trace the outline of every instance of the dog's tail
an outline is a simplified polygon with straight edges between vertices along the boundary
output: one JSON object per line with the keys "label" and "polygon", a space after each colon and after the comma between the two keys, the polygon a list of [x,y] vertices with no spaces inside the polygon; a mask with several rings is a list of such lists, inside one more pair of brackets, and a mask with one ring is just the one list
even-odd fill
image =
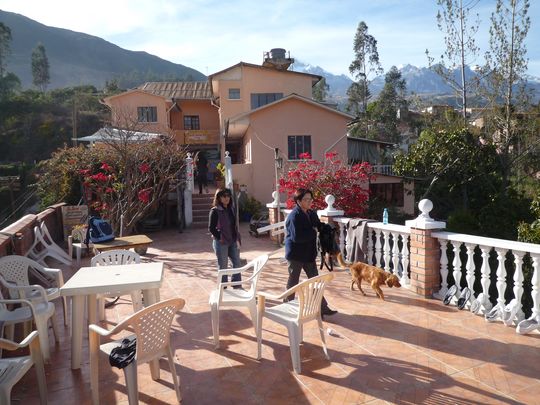
{"label": "dog's tail", "polygon": [[341,252],[339,252],[338,254],[337,252],[336,258],[340,266],[340,267],[349,268],[350,266],[350,264],[347,264],[344,260]]}

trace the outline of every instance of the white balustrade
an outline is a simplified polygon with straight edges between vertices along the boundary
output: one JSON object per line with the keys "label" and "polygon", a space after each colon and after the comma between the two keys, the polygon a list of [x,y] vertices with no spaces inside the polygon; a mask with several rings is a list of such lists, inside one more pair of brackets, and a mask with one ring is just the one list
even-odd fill
{"label": "white balustrade", "polygon": [[441,290],[434,296],[442,300],[448,289],[447,276],[448,278],[448,269],[447,246],[447,241],[443,241],[439,240],[440,246],[440,263],[441,285]]}
{"label": "white balustrade", "polygon": [[[459,283],[463,268],[463,263],[456,258],[463,244],[467,250],[467,260],[465,264],[467,286],[474,291],[476,265],[474,261],[476,248],[481,251],[480,278],[481,291],[476,298],[473,294],[468,306],[473,313],[482,314],[491,322],[501,320],[506,326],[517,325],[516,331],[520,333],[527,333],[540,328],[540,277],[539,273],[540,251],[540,245],[447,232],[435,232],[431,235],[438,239],[442,248],[449,240],[452,244],[454,253],[454,259],[452,263],[454,279]],[[524,319],[525,308],[522,307],[522,299],[524,291],[524,280],[523,269],[524,257],[531,257],[533,269],[533,276],[531,283],[533,307],[528,309],[533,313],[528,319]],[[489,292],[492,275],[496,277],[497,297],[490,297]],[[511,264],[507,259],[513,260],[513,279],[511,283],[507,283],[507,270]],[[489,256],[492,248],[497,255],[497,266],[490,267]],[[505,297],[511,290],[513,297],[507,304]],[[441,276],[446,277],[443,273],[444,259],[441,253]],[[491,306],[496,302],[495,306]]]}

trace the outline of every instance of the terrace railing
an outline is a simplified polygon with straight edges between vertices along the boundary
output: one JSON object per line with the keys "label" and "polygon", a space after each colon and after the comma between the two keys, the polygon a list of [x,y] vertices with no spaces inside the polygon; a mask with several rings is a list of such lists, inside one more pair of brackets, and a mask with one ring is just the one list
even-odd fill
{"label": "terrace railing", "polygon": [[[435,232],[431,235],[439,240],[440,249],[441,296],[445,294],[450,286],[456,284],[458,296],[466,286],[472,291],[477,291],[478,295],[472,295],[466,306],[474,314],[483,314],[489,322],[500,320],[507,326],[516,324],[518,333],[527,333],[540,327],[540,245],[448,232]],[[524,296],[524,291],[530,291],[530,299]],[[529,277],[525,277],[525,269]],[[527,313],[529,318],[525,319]]]}
{"label": "terrace railing", "polygon": [[[431,270],[435,276],[440,273],[440,290],[432,295],[442,301],[452,285],[456,284],[457,292],[450,302],[455,304],[463,289],[467,286],[472,293],[470,300],[465,307],[475,314],[484,315],[487,321],[493,322],[499,320],[508,326],[517,324],[516,333],[525,334],[540,328],[540,245],[443,231],[445,224],[431,219],[428,215],[433,203],[424,199],[419,205],[422,213],[416,220],[406,222],[408,226],[392,224],[385,225],[380,222],[367,222],[367,262],[399,276],[403,286],[410,286],[413,271],[417,280],[428,277]],[[349,261],[351,247],[347,245],[348,224],[352,218],[328,215],[325,211],[336,212],[330,203],[321,214],[328,217],[339,226],[339,248],[345,260]],[[415,263],[412,267],[411,249],[412,228],[429,230],[420,238],[416,232],[414,245]],[[270,226],[275,230],[283,229],[284,222]],[[333,203],[333,196],[327,196],[325,201]],[[424,263],[417,263],[421,258]]]}

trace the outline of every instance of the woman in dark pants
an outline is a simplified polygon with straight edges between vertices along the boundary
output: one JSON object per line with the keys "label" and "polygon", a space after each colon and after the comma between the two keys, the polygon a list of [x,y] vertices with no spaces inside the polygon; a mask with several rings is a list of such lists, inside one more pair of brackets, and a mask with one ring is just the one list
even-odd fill
{"label": "woman in dark pants", "polygon": [[[313,201],[313,196],[311,191],[306,189],[299,189],[295,192],[294,199],[296,206],[288,216],[285,225],[287,234],[285,240],[285,257],[288,262],[288,266],[289,276],[287,284],[287,289],[291,288],[299,283],[300,275],[302,268],[309,279],[318,275],[316,263],[317,252],[316,241],[317,234],[316,230],[321,224],[317,214],[311,208]],[[321,315],[332,315],[338,312],[330,309],[327,302],[323,296],[321,307]],[[287,301],[294,299],[294,295],[287,297]]]}
{"label": "woman in dark pants", "polygon": [[[240,263],[239,248],[241,239],[231,201],[231,191],[228,189],[218,189],[215,195],[213,205],[209,214],[209,230],[213,237],[213,249],[216,254],[218,263],[218,269],[227,269],[228,265],[228,258],[232,260],[233,268],[237,268],[241,267]],[[231,281],[241,281],[241,274],[234,274]],[[228,276],[222,276],[222,282],[228,282]],[[240,284],[233,288],[242,288]]]}

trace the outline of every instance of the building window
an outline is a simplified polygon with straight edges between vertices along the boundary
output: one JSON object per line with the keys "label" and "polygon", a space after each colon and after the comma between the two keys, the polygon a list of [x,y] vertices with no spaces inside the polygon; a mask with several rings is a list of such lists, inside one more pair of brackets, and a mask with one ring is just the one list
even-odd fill
{"label": "building window", "polygon": [[404,190],[403,183],[385,183],[381,184],[370,184],[370,194],[372,198],[376,198],[378,201],[386,203],[393,206],[402,207],[404,206]]}
{"label": "building window", "polygon": [[234,100],[240,99],[240,89],[238,88],[230,88],[229,91],[229,99]]}
{"label": "building window", "polygon": [[296,160],[300,159],[300,155],[304,153],[308,153],[312,157],[311,148],[311,135],[296,135],[294,136],[288,136],[288,160]]}
{"label": "building window", "polygon": [[200,128],[199,116],[190,116],[186,115],[185,117],[184,115],[184,129],[187,130],[199,130]]}
{"label": "building window", "polygon": [[138,122],[157,122],[157,107],[137,107],[138,118]]}
{"label": "building window", "polygon": [[283,93],[252,93],[251,96],[251,109],[254,109],[270,103],[280,99],[283,98]]}

